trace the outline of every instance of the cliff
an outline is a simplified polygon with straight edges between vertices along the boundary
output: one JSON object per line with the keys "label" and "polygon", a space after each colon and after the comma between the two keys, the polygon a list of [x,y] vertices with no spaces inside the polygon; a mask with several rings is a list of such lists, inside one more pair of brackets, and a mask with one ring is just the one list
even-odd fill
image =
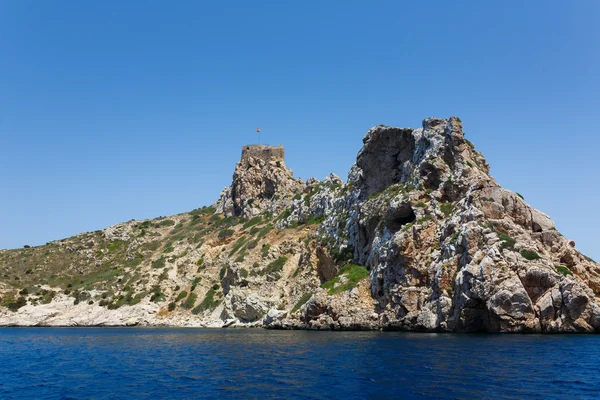
{"label": "cliff", "polygon": [[378,126],[368,131],[345,184],[333,174],[321,181],[296,179],[285,165],[282,147],[245,146],[229,187],[224,189],[215,205],[167,218],[129,222],[34,248],[0,252],[1,325],[109,325],[256,326],[280,329],[392,329],[422,331],[555,332],[600,332],[600,266],[577,251],[573,242],[560,235],[549,216],[529,206],[519,195],[502,188],[492,179],[485,159],[464,136],[459,118],[427,118],[419,129]]}

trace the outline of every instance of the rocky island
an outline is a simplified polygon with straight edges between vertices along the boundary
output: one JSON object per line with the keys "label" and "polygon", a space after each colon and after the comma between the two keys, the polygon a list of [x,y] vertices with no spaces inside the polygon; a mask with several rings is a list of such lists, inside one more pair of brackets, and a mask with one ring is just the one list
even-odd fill
{"label": "rocky island", "polygon": [[600,332],[600,266],[576,250],[575,243],[562,236],[548,216],[528,205],[520,195],[500,187],[491,176],[485,159],[463,135],[460,118],[427,118],[419,129],[378,126],[368,130],[346,183],[333,174],[323,179],[297,180],[285,164],[283,146],[244,146],[230,186],[225,188],[214,205],[169,217],[124,223],[36,247],[0,251],[0,326],[114,326],[137,325],[208,327],[261,327],[277,329],[319,329],[342,330],[378,329],[437,332]]}

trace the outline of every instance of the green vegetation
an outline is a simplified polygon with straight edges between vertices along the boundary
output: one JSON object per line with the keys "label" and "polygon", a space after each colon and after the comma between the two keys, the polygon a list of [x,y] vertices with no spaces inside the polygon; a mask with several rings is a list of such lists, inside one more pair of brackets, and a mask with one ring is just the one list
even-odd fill
{"label": "green vegetation", "polygon": [[269,225],[271,224],[267,225],[258,231],[257,240],[259,240],[261,239],[265,236],[273,229],[273,225]]}
{"label": "green vegetation", "polygon": [[261,249],[261,254],[262,258],[266,258],[268,256],[271,245],[268,243],[264,243]]}
{"label": "green vegetation", "polygon": [[473,149],[474,149],[474,144],[470,141],[466,139],[464,139],[467,144]]}
{"label": "green vegetation", "polygon": [[473,166],[469,161],[465,161],[465,164],[469,166],[471,168],[473,168]]}
{"label": "green vegetation", "polygon": [[231,229],[222,229],[218,234],[218,238],[221,239],[227,238],[233,235],[234,233],[235,232]]}
{"label": "green vegetation", "polygon": [[287,218],[291,215],[291,210],[289,209],[287,209],[281,213],[276,220],[276,222],[283,220]]}
{"label": "green vegetation", "polygon": [[420,201],[421,202],[418,202],[414,205],[415,207],[424,208],[427,206],[424,202]]}
{"label": "green vegetation", "polygon": [[168,219],[166,219],[161,221],[154,226],[159,227],[164,227],[173,226],[176,224],[175,221]]}
{"label": "green vegetation", "polygon": [[262,217],[260,216],[255,216],[249,220],[243,225],[243,229],[247,229],[262,222]]}
{"label": "green vegetation", "polygon": [[532,260],[536,260],[541,258],[538,253],[534,252],[536,251],[525,250],[521,250],[520,254],[526,259],[531,261]]}
{"label": "green vegetation", "polygon": [[220,303],[220,301],[214,299],[215,295],[215,289],[211,288],[206,294],[205,297],[201,303],[192,310],[192,313],[196,315],[206,310],[213,309],[217,307]]}
{"label": "green vegetation", "polygon": [[20,308],[26,305],[28,303],[27,302],[25,298],[21,296],[15,300],[10,300],[2,304],[6,307],[11,311],[15,312]]}
{"label": "green vegetation", "polygon": [[426,215],[420,218],[415,222],[418,224],[422,224],[432,219],[430,215]]}
{"label": "green vegetation", "polygon": [[[338,276],[322,284],[321,288],[327,289],[329,295],[345,291],[350,290],[357,286],[358,282],[368,277],[370,272],[363,266],[352,264],[347,264],[338,271]],[[335,285],[340,283],[342,275],[346,278],[346,282],[335,287]]]}
{"label": "green vegetation", "polygon": [[498,231],[497,233],[499,237],[502,242],[500,247],[500,251],[505,250],[503,249],[508,249],[511,251],[515,251],[514,247],[517,241],[506,234]]}
{"label": "green vegetation", "polygon": [[193,282],[191,286],[191,291],[194,291],[202,279],[203,278],[199,276],[195,278],[194,278]]}
{"label": "green vegetation", "polygon": [[163,257],[160,258],[152,262],[151,267],[157,269],[164,268],[165,266],[165,258]]}
{"label": "green vegetation", "polygon": [[563,275],[564,276],[573,275],[572,271],[567,267],[562,265],[558,265],[554,268],[556,268],[557,272]]}
{"label": "green vegetation", "polygon": [[302,296],[294,306],[291,311],[292,314],[299,310],[308,300],[312,297],[313,293],[307,292],[308,293],[304,293]]}
{"label": "green vegetation", "polygon": [[287,257],[279,257],[278,259],[272,262],[267,265],[265,273],[268,274],[281,272],[283,270],[283,266],[284,266],[288,259]]}
{"label": "green vegetation", "polygon": [[448,217],[451,215],[455,208],[455,204],[451,203],[444,203],[440,205],[440,209],[444,214],[447,218]]}
{"label": "green vegetation", "polygon": [[176,298],[175,301],[176,302],[183,299],[188,295],[187,291],[181,291]]}
{"label": "green vegetation", "polygon": [[182,307],[186,309],[191,309],[194,307],[197,297],[198,296],[194,293],[190,293],[188,297],[186,299],[182,304]]}
{"label": "green vegetation", "polygon": [[522,199],[524,200],[524,198],[520,193],[516,192],[517,196],[518,196]]}
{"label": "green vegetation", "polygon": [[249,239],[249,238],[245,236],[241,236],[235,243],[230,252],[229,251],[229,256],[233,256]]}

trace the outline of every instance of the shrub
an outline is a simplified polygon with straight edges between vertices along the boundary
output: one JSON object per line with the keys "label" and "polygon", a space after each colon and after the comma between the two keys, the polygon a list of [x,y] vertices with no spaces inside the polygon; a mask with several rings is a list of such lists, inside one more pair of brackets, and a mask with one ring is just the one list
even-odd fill
{"label": "shrub", "polygon": [[222,266],[219,272],[219,278],[221,281],[224,277],[226,273],[227,269],[224,265],[223,268]]}
{"label": "shrub", "polygon": [[176,224],[175,221],[167,219],[155,224],[159,227],[162,227],[173,226]]}
{"label": "shrub", "polygon": [[258,224],[262,221],[262,217],[258,216],[255,216],[249,220],[243,225],[243,229],[246,229]]}
{"label": "shrub", "polygon": [[203,265],[204,261],[203,257],[202,259],[201,257],[196,263],[196,265],[201,266]]}
{"label": "shrub", "polygon": [[289,209],[287,209],[281,213],[278,217],[276,221],[276,222],[279,221],[283,220],[287,218],[291,215],[291,210]]}
{"label": "shrub", "polygon": [[421,202],[417,202],[415,205],[415,207],[419,207],[422,208],[426,207],[426,204],[424,202],[420,201]]}
{"label": "shrub", "polygon": [[273,225],[267,225],[261,229],[260,230],[258,233],[257,238],[257,240],[259,240],[265,236],[273,229]]}
{"label": "shrub", "polygon": [[185,291],[181,291],[176,298],[175,301],[178,301],[186,297],[189,294]]}
{"label": "shrub", "polygon": [[194,291],[196,288],[198,284],[201,281],[202,277],[195,277],[191,286],[191,291]]}
{"label": "shrub", "polygon": [[17,300],[10,302],[4,305],[8,308],[8,309],[14,312],[15,312],[20,308],[26,305],[27,303],[25,298],[21,296]]}
{"label": "shrub", "polygon": [[242,268],[240,271],[240,276],[243,278],[247,278],[249,273],[247,269]]}
{"label": "shrub", "polygon": [[261,249],[261,254],[262,258],[266,258],[268,256],[271,245],[267,243],[268,244],[263,244],[262,248]]}
{"label": "shrub", "polygon": [[151,267],[157,269],[164,268],[165,266],[165,258],[163,257],[160,258],[152,262]]}
{"label": "shrub", "polygon": [[520,193],[516,192],[517,196],[518,196],[522,199],[524,200],[524,198]]}
{"label": "shrub", "polygon": [[234,233],[235,232],[231,229],[224,229],[219,232],[218,237],[220,239],[226,238],[232,236]]}
{"label": "shrub", "polygon": [[292,314],[299,310],[312,296],[314,294],[309,292],[302,295],[302,296],[294,306],[291,311]]}
{"label": "shrub", "polygon": [[467,165],[471,168],[473,168],[473,165],[468,161],[465,162],[466,164]]}
{"label": "shrub", "polygon": [[431,220],[431,216],[430,215],[426,215],[420,218],[416,221],[417,224],[421,224],[430,220]]}
{"label": "shrub", "polygon": [[287,257],[279,257],[278,259],[274,261],[267,265],[266,270],[267,274],[280,272],[283,270],[283,266],[284,266],[288,259]]}
{"label": "shrub", "polygon": [[211,289],[206,293],[205,297],[201,303],[191,311],[194,314],[198,314],[206,310],[211,309],[217,307],[220,303],[220,301],[214,299],[215,293],[215,289]]}
{"label": "shrub", "polygon": [[500,252],[504,249],[508,249],[512,251],[514,251],[514,245],[516,244],[516,240],[512,238],[506,234],[502,232],[498,232],[499,237],[502,242],[500,248]]}
{"label": "shrub", "polygon": [[447,217],[451,215],[455,208],[455,205],[452,203],[444,203],[440,205],[440,209],[445,215]]}
{"label": "shrub", "polygon": [[172,312],[173,311],[175,310],[176,306],[177,305],[173,302],[169,303],[168,307],[168,311]]}
{"label": "shrub", "polygon": [[532,260],[536,260],[541,258],[538,253],[534,252],[536,251],[525,250],[521,250],[520,254],[526,259],[531,261]]}
{"label": "shrub", "polygon": [[562,265],[558,265],[554,268],[556,268],[557,272],[563,275],[564,276],[573,275],[572,271],[567,267]]}
{"label": "shrub", "polygon": [[184,307],[186,309],[191,309],[194,307],[197,297],[198,296],[194,293],[190,293],[186,300],[183,302],[182,307]]}
{"label": "shrub", "polygon": [[29,245],[24,245],[23,248],[31,248],[31,246]]}
{"label": "shrub", "polygon": [[[350,290],[357,286],[358,282],[363,279],[367,278],[369,275],[369,271],[363,266],[352,264],[348,264],[343,267],[339,270],[338,276],[322,284],[321,287],[328,290],[328,294],[330,295],[344,291]],[[335,284],[340,283],[340,276],[346,275],[347,281],[344,283],[334,288]]]}

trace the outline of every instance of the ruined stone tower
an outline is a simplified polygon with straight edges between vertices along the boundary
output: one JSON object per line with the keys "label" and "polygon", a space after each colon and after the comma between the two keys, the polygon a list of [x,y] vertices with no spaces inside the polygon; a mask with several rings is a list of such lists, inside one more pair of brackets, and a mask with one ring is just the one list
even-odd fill
{"label": "ruined stone tower", "polygon": [[259,145],[246,145],[242,147],[242,154],[241,161],[247,161],[250,157],[263,160],[263,161],[268,162],[272,161],[277,162],[284,162],[284,149],[282,145],[277,146]]}
{"label": "ruined stone tower", "polygon": [[259,145],[244,145],[242,149],[241,158],[235,169],[231,186],[224,189],[219,200],[216,205],[217,210],[227,215],[250,217],[266,212],[277,214],[288,207],[294,195],[301,193],[304,186],[301,180],[294,179],[292,170],[286,167],[284,159],[284,149],[282,145],[277,146]]}

